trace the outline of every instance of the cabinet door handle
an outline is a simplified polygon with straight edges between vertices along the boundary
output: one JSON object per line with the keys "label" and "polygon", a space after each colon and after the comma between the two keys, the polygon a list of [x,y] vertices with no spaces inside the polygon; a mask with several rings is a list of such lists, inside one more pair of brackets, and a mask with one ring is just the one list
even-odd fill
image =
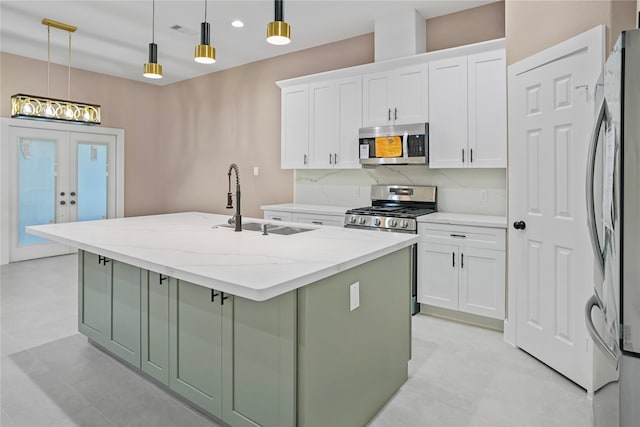
{"label": "cabinet door handle", "polygon": [[337,153],[334,153],[334,165],[338,164],[337,163]]}
{"label": "cabinet door handle", "polygon": [[159,285],[162,285],[164,281],[168,280],[169,277],[168,276],[164,276],[161,274],[159,274]]}
{"label": "cabinet door handle", "polygon": [[304,163],[306,166],[308,158],[307,154],[304,154],[303,164]]}
{"label": "cabinet door handle", "polygon": [[462,163],[466,162],[465,161],[465,150],[463,147],[462,152]]}
{"label": "cabinet door handle", "polygon": [[109,262],[110,262],[110,260],[103,256],[99,255],[98,258],[98,263],[106,266],[106,263]]}
{"label": "cabinet door handle", "polygon": [[464,267],[464,255],[465,254],[461,253],[461,269],[465,268]]}
{"label": "cabinet door handle", "polygon": [[388,121],[391,121],[391,108],[389,108],[388,111]]}
{"label": "cabinet door handle", "polygon": [[456,234],[450,234],[450,237],[459,238],[466,238],[466,235]]}
{"label": "cabinet door handle", "polygon": [[215,297],[219,295],[220,294],[216,293],[214,289],[211,289],[211,302],[214,302],[215,301]]}
{"label": "cabinet door handle", "polygon": [[312,224],[321,225],[324,223],[321,221],[312,221]]}
{"label": "cabinet door handle", "polygon": [[470,152],[470,163],[473,163],[473,150],[471,147]]}
{"label": "cabinet door handle", "polygon": [[225,296],[224,292],[222,292],[221,305],[224,305],[224,300],[228,299],[230,297],[226,296]]}
{"label": "cabinet door handle", "polygon": [[455,267],[455,252],[452,252],[452,267]]}
{"label": "cabinet door handle", "polygon": [[278,221],[282,221],[282,218],[280,217],[273,217],[270,219]]}
{"label": "cabinet door handle", "polygon": [[332,155],[333,154],[329,153],[329,164],[332,164]]}
{"label": "cabinet door handle", "polygon": [[394,108],[394,120],[397,120],[398,118],[398,109],[396,108]]}

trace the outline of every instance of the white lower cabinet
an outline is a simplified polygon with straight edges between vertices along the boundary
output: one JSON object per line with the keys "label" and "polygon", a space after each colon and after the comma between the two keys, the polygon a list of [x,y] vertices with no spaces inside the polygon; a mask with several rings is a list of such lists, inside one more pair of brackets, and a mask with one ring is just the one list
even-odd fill
{"label": "white lower cabinet", "polygon": [[268,211],[264,211],[264,220],[277,221],[293,222],[292,214],[291,212],[277,211],[272,211],[266,210]]}
{"label": "white lower cabinet", "polygon": [[339,216],[333,215],[317,214],[293,213],[293,222],[305,223],[309,224],[320,225],[325,225],[336,226],[340,227],[344,226],[344,215]]}
{"label": "white lower cabinet", "polygon": [[421,238],[418,244],[418,277],[417,298],[420,303],[503,320],[505,311],[505,230],[500,228],[456,226],[437,224],[419,224],[419,233]]}
{"label": "white lower cabinet", "polygon": [[325,225],[343,227],[344,225],[344,214],[319,214],[311,212],[305,213],[286,211],[264,210],[264,220],[278,221],[293,222],[320,225]]}

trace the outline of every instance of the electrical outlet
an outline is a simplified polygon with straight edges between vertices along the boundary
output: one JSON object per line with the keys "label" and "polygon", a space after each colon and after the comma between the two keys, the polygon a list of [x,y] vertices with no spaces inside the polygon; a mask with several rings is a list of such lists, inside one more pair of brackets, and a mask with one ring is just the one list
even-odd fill
{"label": "electrical outlet", "polygon": [[481,202],[487,202],[488,200],[488,194],[487,190],[482,190],[480,193],[480,198]]}
{"label": "electrical outlet", "polygon": [[258,176],[259,174],[259,168],[258,166],[254,166],[253,170],[253,174],[254,176]]}
{"label": "electrical outlet", "polygon": [[359,282],[356,282],[350,285],[350,311],[352,311],[359,307],[360,303],[359,300]]}

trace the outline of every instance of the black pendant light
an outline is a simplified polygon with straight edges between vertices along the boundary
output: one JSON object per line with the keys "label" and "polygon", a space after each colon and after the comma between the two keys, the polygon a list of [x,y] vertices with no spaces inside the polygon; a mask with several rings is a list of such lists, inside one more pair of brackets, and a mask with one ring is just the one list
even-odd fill
{"label": "black pendant light", "polygon": [[162,66],[157,63],[157,46],[154,41],[155,31],[155,0],[153,0],[152,25],[152,41],[149,45],[149,62],[144,64],[144,72],[143,76],[147,78],[157,79],[162,78]]}
{"label": "black pendant light", "polygon": [[284,0],[274,0],[275,8],[275,20],[271,22],[267,25],[267,42],[276,45],[285,45],[290,43],[290,25],[284,21],[283,4]]}
{"label": "black pendant light", "polygon": [[201,43],[195,47],[195,51],[194,60],[197,62],[207,64],[211,64],[216,62],[216,52],[214,47],[210,45],[210,24],[206,21],[207,11],[207,0],[205,0],[205,11],[204,22],[201,23]]}

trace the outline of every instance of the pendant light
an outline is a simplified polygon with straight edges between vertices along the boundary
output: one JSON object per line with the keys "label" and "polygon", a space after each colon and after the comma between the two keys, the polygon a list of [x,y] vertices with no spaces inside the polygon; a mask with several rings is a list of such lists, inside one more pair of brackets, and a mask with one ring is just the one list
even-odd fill
{"label": "pendant light", "polygon": [[71,75],[71,34],[76,31],[77,27],[46,18],[42,20],[42,24],[47,26],[47,97],[36,96],[24,94],[16,94],[11,97],[12,105],[11,117],[58,121],[83,124],[100,124],[100,105],[84,103],[54,98],[50,98],[51,27],[68,32],[68,83],[67,98],[70,99]]}
{"label": "pendant light", "polygon": [[162,78],[162,66],[157,63],[157,46],[154,39],[155,33],[155,0],[153,0],[152,5],[152,41],[149,45],[149,62],[144,64],[144,71],[143,76],[147,78],[158,79]]}
{"label": "pendant light", "polygon": [[204,22],[201,23],[201,43],[195,47],[194,61],[205,64],[211,64],[216,62],[215,49],[214,47],[210,45],[210,24],[206,21],[207,13],[207,0],[205,0],[205,11]]}
{"label": "pendant light", "polygon": [[283,4],[283,0],[274,0],[275,8],[275,20],[271,22],[267,25],[267,42],[276,45],[285,45],[290,43],[290,25],[284,21]]}

